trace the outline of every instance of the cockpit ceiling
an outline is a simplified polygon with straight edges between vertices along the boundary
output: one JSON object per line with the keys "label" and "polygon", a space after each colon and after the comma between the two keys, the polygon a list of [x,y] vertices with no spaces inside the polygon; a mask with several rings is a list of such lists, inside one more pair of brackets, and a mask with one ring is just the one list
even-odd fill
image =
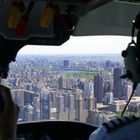
{"label": "cockpit ceiling", "polygon": [[[58,17],[58,22],[65,22],[66,18],[61,16],[65,15],[69,18],[68,16],[71,15],[75,16],[78,19],[83,16],[87,14],[88,12],[109,2],[113,0],[38,0],[34,1],[30,0],[0,0],[0,35],[7,39],[18,40],[27,40],[31,38],[32,37],[42,37],[51,38],[55,36],[56,35],[55,31],[54,31],[56,27],[54,27],[56,17]],[[44,25],[44,23],[48,22],[48,25]],[[57,16],[59,16],[60,14],[61,18]],[[73,18],[72,16],[72,20],[74,20]],[[67,23],[70,24],[72,23]]]}
{"label": "cockpit ceiling", "polygon": [[[69,34],[73,33],[74,36],[98,35],[130,35],[130,31],[132,23],[132,21],[135,17],[140,11],[140,3],[136,0],[38,0],[34,1],[30,0],[13,0],[15,1],[10,0],[6,1],[7,0],[0,0],[0,35],[7,39],[17,40],[21,40],[25,41],[33,37],[53,38],[56,36],[56,32],[60,32],[60,34],[66,33],[65,32],[70,29],[60,29],[54,25],[58,25],[58,22],[65,22],[61,24],[72,25],[71,31],[75,28],[74,32],[71,32]],[[42,16],[45,22],[48,17],[43,16],[46,12],[52,12],[49,16],[50,21],[48,25],[44,27],[41,23]],[[47,9],[47,4],[50,3],[54,6],[51,6]],[[55,14],[58,8],[59,13]],[[72,20],[73,23],[68,23]],[[56,23],[56,17],[58,18]],[[133,1],[129,3],[128,1]],[[51,11],[50,8],[51,7]]]}
{"label": "cockpit ceiling", "polygon": [[105,5],[90,12],[85,16],[81,18],[76,27],[73,35],[76,36],[95,35],[120,35],[129,36],[131,33],[132,22],[140,11],[140,3],[131,3],[123,1],[114,1]]}

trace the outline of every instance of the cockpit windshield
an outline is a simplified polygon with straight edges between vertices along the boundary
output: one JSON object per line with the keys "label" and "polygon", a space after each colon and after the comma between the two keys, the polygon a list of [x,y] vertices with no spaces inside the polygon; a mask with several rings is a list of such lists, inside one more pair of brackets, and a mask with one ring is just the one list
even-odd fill
{"label": "cockpit windshield", "polygon": [[[125,72],[123,61],[121,54],[122,50],[126,49],[127,45],[130,41],[130,37],[114,36],[90,36],[86,37],[73,37],[67,42],[61,46],[27,46],[21,49],[17,56],[16,61],[10,64],[10,69],[8,78],[2,82],[11,87],[13,99],[20,107],[19,122],[41,121],[46,120],[60,120],[79,121],[91,124],[98,127],[104,122],[115,118],[120,115],[126,104],[127,99],[129,98],[132,91],[132,83],[127,80],[123,80],[119,78]],[[136,92],[128,107],[127,114],[134,112],[138,114],[139,106],[136,101],[140,101],[139,92]]]}

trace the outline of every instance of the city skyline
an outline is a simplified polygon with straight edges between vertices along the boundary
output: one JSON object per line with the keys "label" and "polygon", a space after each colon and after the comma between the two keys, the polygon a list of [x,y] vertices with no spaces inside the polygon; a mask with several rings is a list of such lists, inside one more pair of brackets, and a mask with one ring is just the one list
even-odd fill
{"label": "city skyline", "polygon": [[48,54],[61,55],[69,55],[82,54],[80,55],[87,54],[87,55],[94,54],[121,54],[121,53],[127,46],[131,39],[130,37],[118,36],[90,36],[78,37],[74,37],[72,36],[67,42],[60,46],[46,46],[28,45],[22,48],[18,53],[19,55],[22,54],[27,55],[31,54],[31,55],[35,54],[44,55]]}
{"label": "city skyline", "polygon": [[[124,80],[118,84],[117,81],[117,77],[119,77],[120,73],[123,69],[123,63],[121,58],[112,55],[108,56],[89,56],[48,56],[27,56],[18,56],[16,63],[11,63],[8,78],[3,82],[11,88],[12,96],[14,100],[20,107],[19,121],[22,122],[30,121],[47,120],[59,120],[78,121],[92,124],[93,125],[99,127],[104,122],[116,118],[118,113],[120,114],[126,104],[126,100],[130,97],[132,90],[132,84],[129,80]],[[140,96],[139,94],[140,88],[137,88],[134,98],[128,107],[128,111],[138,113],[136,112],[139,108]],[[119,88],[121,92],[114,89]]]}

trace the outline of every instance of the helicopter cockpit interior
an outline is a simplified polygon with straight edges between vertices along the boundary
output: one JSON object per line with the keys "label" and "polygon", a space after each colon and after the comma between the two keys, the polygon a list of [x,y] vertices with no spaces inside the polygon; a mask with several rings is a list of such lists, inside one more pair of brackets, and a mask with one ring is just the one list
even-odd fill
{"label": "helicopter cockpit interior", "polygon": [[[107,35],[132,36],[132,42],[136,36],[137,38],[137,46],[140,45],[140,14],[139,16],[140,8],[140,4],[139,0],[0,0],[0,78],[7,78],[9,70],[9,63],[16,61],[16,57],[19,50],[26,45],[45,45],[58,46],[58,47],[70,39],[71,36],[88,36],[101,35]],[[62,121],[40,121],[42,122],[19,123],[17,133],[19,137],[23,137],[28,140],[37,140],[41,139],[46,140],[61,140],[65,139],[70,140],[85,140],[89,139],[90,134],[98,128],[91,125],[78,122]],[[139,73],[135,75],[137,69],[133,69],[134,65],[138,65],[137,68],[140,68],[139,63],[135,61],[140,59],[140,53],[137,57],[134,53],[127,56],[127,50],[129,53],[129,50],[133,52],[133,49],[129,48],[121,54],[123,55],[127,71],[127,73],[121,77],[124,78],[128,78],[135,84],[140,82]],[[136,118],[132,118],[129,120],[137,120]],[[103,125],[110,129],[107,124]],[[119,122],[124,123],[120,119]],[[133,20],[136,20],[135,25]],[[137,35],[134,31],[137,30]],[[114,126],[116,124],[113,122]],[[134,42],[131,44],[135,44]]]}

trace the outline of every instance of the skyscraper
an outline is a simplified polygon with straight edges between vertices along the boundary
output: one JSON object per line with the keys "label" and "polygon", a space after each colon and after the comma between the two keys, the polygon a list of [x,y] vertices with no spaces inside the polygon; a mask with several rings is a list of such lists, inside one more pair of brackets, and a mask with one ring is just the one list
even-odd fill
{"label": "skyscraper", "polygon": [[69,93],[68,100],[68,106],[70,111],[74,111],[75,109],[75,102],[74,95],[70,94]]}
{"label": "skyscraper", "polygon": [[49,119],[51,120],[55,120],[56,118],[57,109],[55,108],[50,108],[50,114]]}
{"label": "skyscraper", "polygon": [[48,94],[44,95],[46,96],[41,96],[40,103],[41,119],[49,119],[49,115],[50,111],[49,113],[50,109],[50,95]]}
{"label": "skyscraper", "polygon": [[22,114],[22,120],[25,121],[33,121],[33,108],[29,103],[25,106],[23,106],[21,110]]}
{"label": "skyscraper", "polygon": [[79,81],[79,78],[78,81],[78,88],[84,90],[84,82],[83,81]]}
{"label": "skyscraper", "polygon": [[33,120],[40,120],[40,97],[35,97],[33,103]]}
{"label": "skyscraper", "polygon": [[103,95],[103,79],[102,74],[97,73],[94,78],[94,96],[96,99],[97,103],[102,103]]}
{"label": "skyscraper", "polygon": [[50,94],[50,100],[52,103],[52,108],[56,108],[56,95],[57,91],[51,91]]}
{"label": "skyscraper", "polygon": [[61,76],[58,80],[58,87],[59,91],[61,89],[63,89],[63,77]]}
{"label": "skyscraper", "polygon": [[119,68],[115,68],[114,71],[114,96],[115,98],[119,98],[123,96],[123,90],[122,88],[123,82],[121,78],[120,80],[120,76],[122,75],[122,70]]}
{"label": "skyscraper", "polygon": [[76,110],[75,119],[79,121],[83,121],[84,118],[83,113],[84,113],[83,110],[83,102],[82,93],[80,93],[76,95],[76,99],[75,108]]}
{"label": "skyscraper", "polygon": [[69,60],[63,60],[63,66],[64,68],[68,68],[69,66]]}
{"label": "skyscraper", "polygon": [[132,85],[129,83],[125,83],[124,87],[123,85],[124,93],[124,97],[127,99],[129,99],[130,95],[131,97],[132,89]]}
{"label": "skyscraper", "polygon": [[68,94],[66,93],[62,93],[62,95],[64,98],[64,108],[67,108],[68,106]]}
{"label": "skyscraper", "polygon": [[26,90],[22,89],[13,89],[15,90],[11,90],[13,99],[15,103],[19,105],[20,106],[24,106],[25,104],[25,100],[24,95],[25,97],[24,92]]}
{"label": "skyscraper", "polygon": [[110,91],[109,91],[105,93],[104,100],[104,104],[109,104],[113,103],[113,93]]}
{"label": "skyscraper", "polygon": [[26,106],[29,102],[31,105],[32,105],[34,98],[40,96],[38,94],[32,91],[29,91],[25,90],[24,93],[24,101]]}
{"label": "skyscraper", "polygon": [[84,85],[84,98],[88,97],[90,92],[91,91],[92,91],[94,87],[93,82],[86,82]]}
{"label": "skyscraper", "polygon": [[96,108],[94,96],[93,90],[91,90],[87,98],[86,99],[86,108],[89,110],[87,111],[94,110]]}
{"label": "skyscraper", "polygon": [[105,82],[104,85],[104,93],[109,92],[107,91],[112,91],[112,85],[110,81],[109,82]]}
{"label": "skyscraper", "polygon": [[66,79],[62,76],[58,78],[58,88],[59,90],[64,89],[66,89]]}
{"label": "skyscraper", "polygon": [[135,94],[136,96],[140,96],[140,85],[139,83],[136,89]]}
{"label": "skyscraper", "polygon": [[56,97],[57,101],[56,99],[56,104],[57,112],[59,113],[60,112],[64,112],[64,98],[61,94]]}

